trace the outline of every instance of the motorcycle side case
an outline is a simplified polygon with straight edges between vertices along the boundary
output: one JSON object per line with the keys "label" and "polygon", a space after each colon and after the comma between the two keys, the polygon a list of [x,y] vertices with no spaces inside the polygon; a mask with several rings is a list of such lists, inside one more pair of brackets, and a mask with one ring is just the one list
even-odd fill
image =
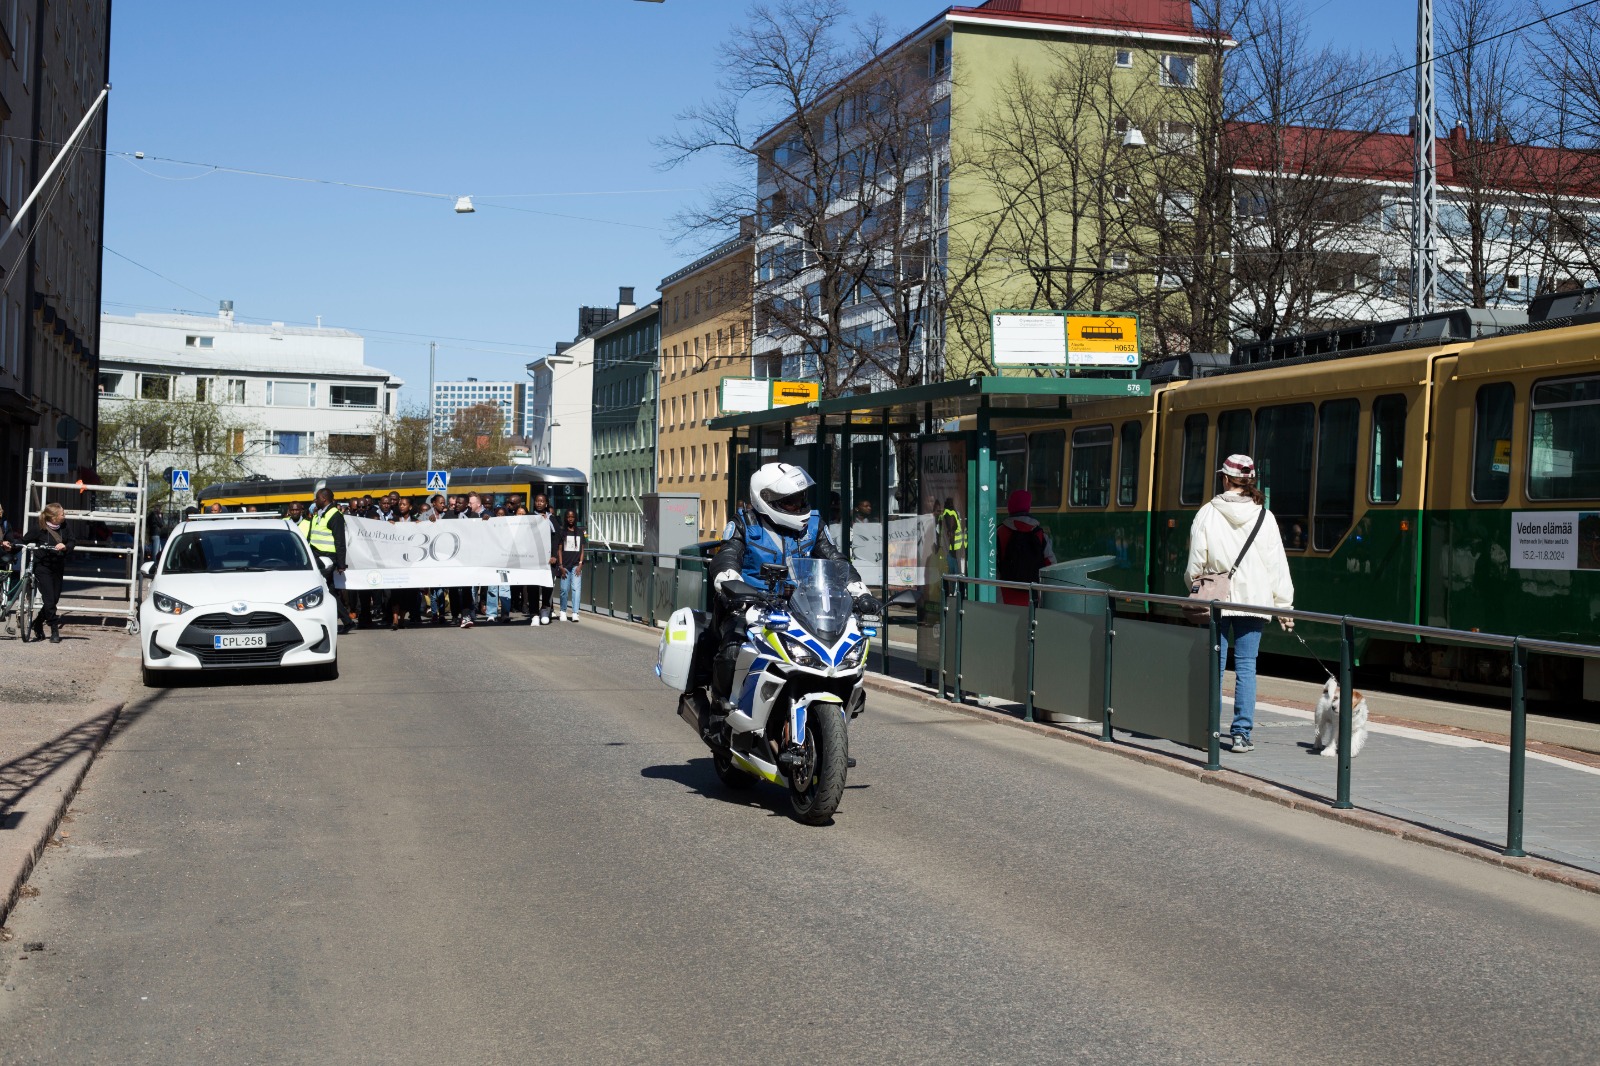
{"label": "motorcycle side case", "polygon": [[659,646],[656,674],[666,686],[678,692],[687,692],[691,683],[695,650],[707,624],[706,614],[690,608],[680,608],[671,615],[663,631]]}

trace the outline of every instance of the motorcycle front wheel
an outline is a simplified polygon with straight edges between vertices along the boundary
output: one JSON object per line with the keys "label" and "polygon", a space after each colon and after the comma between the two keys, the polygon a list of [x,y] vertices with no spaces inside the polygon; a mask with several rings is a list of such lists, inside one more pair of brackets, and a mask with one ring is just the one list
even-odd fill
{"label": "motorcycle front wheel", "polygon": [[815,715],[808,715],[805,744],[808,764],[812,767],[809,781],[791,781],[791,803],[796,817],[807,825],[824,825],[830,822],[842,799],[848,764],[846,725],[842,715],[830,704],[815,704]]}

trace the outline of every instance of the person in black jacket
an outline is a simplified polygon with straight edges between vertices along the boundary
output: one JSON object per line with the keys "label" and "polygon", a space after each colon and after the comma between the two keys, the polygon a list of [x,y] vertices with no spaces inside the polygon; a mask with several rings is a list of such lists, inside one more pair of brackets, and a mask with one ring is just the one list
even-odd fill
{"label": "person in black jacket", "polygon": [[[75,548],[75,541],[66,533],[64,508],[59,503],[50,503],[43,508],[39,517],[39,527],[16,542],[32,546],[36,549],[32,556],[32,568],[42,606],[32,625],[35,639],[43,639],[45,626],[49,626],[51,643],[60,643],[60,623],[56,608],[62,589],[66,557]],[[0,540],[0,550],[13,551],[14,542]]]}

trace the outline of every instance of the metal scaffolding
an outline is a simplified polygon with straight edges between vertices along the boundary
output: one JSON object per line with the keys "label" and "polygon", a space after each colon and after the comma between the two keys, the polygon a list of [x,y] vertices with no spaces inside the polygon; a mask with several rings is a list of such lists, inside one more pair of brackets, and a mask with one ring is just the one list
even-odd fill
{"label": "metal scaffolding", "polygon": [[[35,518],[49,501],[62,503],[67,519],[91,526],[98,524],[114,529],[125,528],[131,536],[131,543],[85,543],[81,537],[73,553],[93,559],[95,573],[69,573],[64,577],[62,597],[57,609],[59,614],[124,620],[129,632],[138,632],[138,612],[142,579],[139,568],[145,537],[148,480],[142,471],[137,485],[123,486],[86,485],[81,481],[50,481],[47,468],[48,458],[41,450],[29,449],[25,513]],[[115,494],[131,505],[129,511],[104,509],[102,497]]]}

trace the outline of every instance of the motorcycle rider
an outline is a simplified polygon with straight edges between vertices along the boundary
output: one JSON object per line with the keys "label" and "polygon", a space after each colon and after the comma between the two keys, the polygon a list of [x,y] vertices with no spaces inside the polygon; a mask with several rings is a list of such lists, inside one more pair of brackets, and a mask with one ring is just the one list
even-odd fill
{"label": "motorcycle rider", "polygon": [[[807,493],[816,483],[805,470],[790,464],[778,462],[763,465],[751,476],[748,509],[741,509],[732,520],[730,534],[713,558],[711,570],[722,612],[719,643],[712,666],[712,683],[720,714],[728,710],[738,657],[748,623],[747,613],[729,582],[741,582],[763,590],[768,586],[760,571],[767,564],[784,565],[791,558],[846,559],[829,537],[819,512],[811,508]],[[869,616],[881,615],[881,607],[852,565],[847,592],[853,597],[856,613]]]}

